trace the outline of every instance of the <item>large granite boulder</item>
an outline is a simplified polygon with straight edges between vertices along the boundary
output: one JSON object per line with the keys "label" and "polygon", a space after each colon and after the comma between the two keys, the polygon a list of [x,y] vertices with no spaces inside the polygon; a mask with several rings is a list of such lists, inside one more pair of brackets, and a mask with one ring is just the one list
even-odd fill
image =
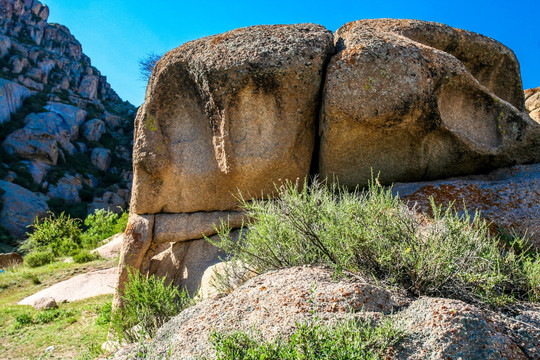
{"label": "large granite boulder", "polygon": [[0,188],[5,192],[0,196],[3,204],[0,213],[0,225],[7,229],[11,234],[17,238],[24,238],[27,231],[27,226],[33,224],[35,218],[44,216],[49,209],[47,204],[42,198],[30,191],[18,185],[0,180]]}
{"label": "large granite boulder", "polygon": [[365,185],[373,173],[384,183],[440,178],[483,171],[513,164],[540,161],[540,126],[524,112],[524,102],[518,63],[512,51],[496,41],[485,36],[435,23],[412,20],[381,19],[356,21],[342,26],[335,34],[337,53],[331,60],[327,69],[320,124],[321,145],[320,156],[320,172],[323,177],[336,177],[342,183],[349,186]]}
{"label": "large granite boulder", "polygon": [[53,166],[57,164],[58,156],[58,144],[53,134],[44,131],[24,128],[15,131],[7,136],[6,140],[2,144],[4,150],[10,154],[16,154],[24,158],[41,162]]}
{"label": "large granite boulder", "polygon": [[274,183],[287,179],[294,180],[308,175],[315,138],[315,120],[325,62],[333,49],[331,32],[319,25],[300,24],[294,25],[258,26],[239,29],[189,42],[165,54],[155,67],[148,85],[145,102],[137,114],[133,160],[134,168],[134,180],[131,211],[138,214],[164,212],[173,213],[232,209],[236,204],[239,190],[244,196],[260,196],[273,193]]}
{"label": "large granite boulder", "polygon": [[11,113],[15,112],[20,109],[24,100],[33,93],[27,88],[23,86],[8,80],[0,79],[0,124],[10,120],[11,116]]}

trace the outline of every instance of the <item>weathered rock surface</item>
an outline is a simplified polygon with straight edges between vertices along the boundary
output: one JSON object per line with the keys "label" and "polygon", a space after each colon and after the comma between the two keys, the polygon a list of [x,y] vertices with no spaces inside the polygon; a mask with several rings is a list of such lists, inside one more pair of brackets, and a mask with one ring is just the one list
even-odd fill
{"label": "weathered rock surface", "polygon": [[4,79],[0,79],[0,124],[1,124],[11,119],[11,114],[17,111],[22,105],[24,99],[31,95],[31,91],[25,87],[14,82]]}
{"label": "weathered rock surface", "polygon": [[530,239],[531,243],[540,249],[540,164],[531,164],[499,169],[484,175],[475,175],[428,182],[406,183],[396,183],[393,187],[393,193],[398,194],[412,206],[416,204],[417,210],[425,212],[431,211],[430,196],[434,199],[435,203],[444,207],[453,201],[455,207],[462,210],[464,205],[470,213],[480,210],[480,215],[493,223],[494,227],[499,227],[522,234],[526,234]]}
{"label": "weathered rock surface", "polygon": [[19,265],[23,263],[23,259],[19,254],[15,252],[10,252],[12,253],[0,253],[0,269],[4,269],[5,268],[16,265]]}
{"label": "weathered rock surface", "polygon": [[6,140],[2,144],[5,151],[10,154],[15,154],[23,158],[34,160],[50,165],[56,166],[59,153],[58,144],[54,136],[47,132],[25,128],[15,131],[7,136]]}
{"label": "weathered rock surface", "polygon": [[[143,266],[141,270],[144,274],[154,275],[165,278],[179,288],[185,288],[192,295],[196,294],[200,286],[204,272],[210,267],[220,262],[220,258],[225,256],[224,252],[204,239],[198,239],[196,240],[184,241],[173,243],[165,243],[150,249],[143,261],[147,266]],[[218,240],[215,236],[212,240]],[[151,254],[155,254],[150,258]]]}
{"label": "weathered rock surface", "polygon": [[59,308],[54,298],[50,297],[42,297],[33,302],[32,305],[36,310],[46,310],[55,308]]}
{"label": "weathered rock surface", "polygon": [[91,251],[91,253],[95,253],[99,254],[102,258],[107,259],[111,259],[119,256],[124,238],[124,233],[120,233],[112,236],[106,240],[105,239],[105,244]]}
{"label": "weathered rock surface", "polygon": [[27,226],[33,224],[35,218],[40,217],[45,215],[49,209],[47,203],[37,195],[26,189],[18,185],[0,180],[0,187],[4,192],[1,196],[3,205],[0,214],[0,225],[7,229],[13,235],[19,239],[24,238],[27,231]]}
{"label": "weathered rock surface", "polygon": [[525,90],[525,107],[531,118],[540,124],[540,87],[534,88]]}
{"label": "weathered rock surface", "polygon": [[79,195],[79,191],[83,188],[81,176],[80,175],[76,176],[66,175],[57,181],[57,185],[49,185],[47,195],[51,197],[58,198],[62,199],[69,203],[77,203],[81,201]]}
{"label": "weathered rock surface", "polygon": [[173,213],[232,209],[237,203],[236,197],[239,191],[246,197],[257,197],[273,193],[274,183],[284,179],[294,180],[308,175],[315,138],[315,120],[324,65],[333,48],[331,33],[319,25],[299,24],[294,25],[258,26],[239,29],[189,42],[165,54],[155,67],[148,86],[145,103],[139,110],[136,120],[134,152],[134,180],[131,211],[138,214],[166,212]]}
{"label": "weathered rock surface", "polygon": [[320,156],[320,172],[323,177],[337,177],[341,183],[351,187],[367,184],[372,172],[384,183],[440,178],[475,173],[490,169],[522,163],[540,161],[540,126],[524,112],[519,65],[512,51],[494,40],[481,35],[440,24],[413,20],[380,19],[351,22],[338,29],[335,34],[337,54],[332,57],[327,69],[320,124],[321,145]]}
{"label": "weathered rock surface", "polygon": [[215,354],[208,341],[210,333],[240,330],[257,334],[270,341],[289,336],[299,324],[312,321],[317,318],[319,322],[329,324],[353,317],[370,320],[376,324],[384,314],[394,318],[404,336],[388,355],[388,359],[428,360],[465,359],[538,359],[540,307],[528,303],[519,307],[511,314],[497,313],[455,300],[424,297],[417,299],[408,299],[368,283],[357,277],[334,279],[332,270],[318,267],[297,267],[270,272],[251,279],[230,293],[209,298],[185,310],[165,324],[153,339],[143,344],[134,344],[117,351],[111,358],[116,360],[132,358],[143,346],[149,358],[171,357],[177,359],[197,359],[203,356],[214,360]]}
{"label": "weathered rock surface", "polygon": [[[393,295],[384,289],[368,284],[361,280],[352,281],[343,279],[338,281],[333,280],[331,270],[313,267],[297,267],[268,273],[250,280],[225,297],[208,299],[182,312],[162,327],[147,348],[151,351],[147,357],[158,358],[172,348],[171,358],[193,359],[202,354],[211,354],[208,337],[212,331],[240,330],[249,331],[259,331],[265,339],[270,340],[289,335],[296,327],[297,322],[301,323],[311,320],[316,316],[323,321],[336,321],[350,316],[349,310],[366,311],[376,319],[383,313],[389,313],[406,304],[407,300]],[[117,352],[113,359],[127,359],[137,351],[135,345]]]}
{"label": "weathered rock surface", "polygon": [[94,197],[92,202],[87,206],[89,215],[98,209],[105,209],[116,213],[120,213],[126,209],[127,205],[126,199],[118,194],[113,192],[108,191],[102,194],[104,195]]}
{"label": "weathered rock surface", "polygon": [[26,167],[30,173],[35,184],[41,184],[48,171],[50,170],[51,166],[38,161],[22,161],[22,162]]}
{"label": "weathered rock surface", "polygon": [[112,160],[111,155],[111,150],[104,148],[94,148],[91,153],[90,159],[93,165],[97,168],[102,171],[106,171],[109,167],[111,163]]}
{"label": "weathered rock surface", "polygon": [[[504,323],[497,321],[493,314],[485,312],[476,307],[457,300],[430,298],[421,298],[401,313],[406,333],[410,334],[401,345],[399,359],[491,359],[529,359],[520,348],[512,339],[512,334],[505,331]],[[532,335],[535,329],[529,329]]]}
{"label": "weathered rock surface", "polygon": [[19,305],[33,305],[45,298],[52,298],[57,303],[78,301],[95,296],[114,293],[116,284],[117,268],[110,268],[112,269],[100,270],[75,276],[67,280],[60,282],[49,287],[18,302]]}
{"label": "weathered rock surface", "polygon": [[245,218],[245,214],[241,212],[231,211],[225,212],[205,212],[174,214],[155,214],[153,234],[153,241],[158,243],[183,241],[195,239],[200,239],[204,236],[210,236],[216,234],[216,229],[222,221],[229,224],[232,229],[239,228]]}
{"label": "weathered rock surface", "polygon": [[85,123],[84,123],[82,128],[83,132],[83,136],[88,140],[98,142],[101,137],[106,130],[105,126],[105,122],[99,119],[92,119]]}

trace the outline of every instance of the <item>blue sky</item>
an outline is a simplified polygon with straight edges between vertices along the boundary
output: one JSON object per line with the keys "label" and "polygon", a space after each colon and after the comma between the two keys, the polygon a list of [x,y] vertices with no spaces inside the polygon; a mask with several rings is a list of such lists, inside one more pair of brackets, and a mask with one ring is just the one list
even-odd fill
{"label": "blue sky", "polygon": [[520,62],[524,88],[540,86],[540,27],[538,21],[538,0],[516,1],[452,1],[361,1],[244,1],[228,2],[224,1],[104,0],[80,1],[76,0],[40,0],[50,7],[49,22],[56,22],[67,26],[81,43],[84,51],[92,60],[92,64],[98,68],[121,97],[137,106],[144,101],[145,84],[139,79],[138,60],[150,52],[163,53],[191,40],[245,26],[264,24],[286,24],[308,22],[320,24],[333,31],[347,22],[361,19],[376,18],[407,18],[441,22],[456,27],[478,32],[496,39],[512,49]]}

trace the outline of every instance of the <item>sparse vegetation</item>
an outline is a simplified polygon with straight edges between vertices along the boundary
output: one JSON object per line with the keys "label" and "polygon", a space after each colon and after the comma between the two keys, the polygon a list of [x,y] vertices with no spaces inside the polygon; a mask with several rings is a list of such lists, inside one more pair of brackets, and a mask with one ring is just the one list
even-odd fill
{"label": "sparse vegetation", "polygon": [[310,323],[296,325],[297,329],[289,339],[279,339],[273,342],[262,341],[260,337],[252,336],[245,332],[219,333],[213,333],[209,339],[216,351],[218,360],[248,360],[265,359],[269,360],[324,359],[368,359],[373,360],[386,358],[392,345],[396,344],[402,335],[399,329],[390,318],[386,318],[377,325],[373,325],[366,321],[358,320],[343,321],[333,325],[324,325],[317,321]]}
{"label": "sparse vegetation", "polygon": [[161,54],[153,53],[154,52],[147,54],[146,57],[139,59],[139,65],[140,79],[145,82],[149,82],[148,81],[151,75],[153,69],[162,56]]}
{"label": "sparse vegetation", "polygon": [[258,274],[271,270],[307,264],[324,264],[334,267],[338,271],[345,270],[361,274],[389,287],[399,287],[412,296],[428,295],[462,299],[469,302],[484,303],[496,306],[506,305],[516,299],[529,299],[538,301],[538,274],[538,259],[538,253],[529,251],[515,251],[514,248],[526,248],[526,239],[515,238],[511,247],[501,247],[499,237],[491,236],[486,222],[479,217],[466,213],[459,215],[450,207],[445,211],[433,205],[433,218],[412,211],[397,197],[393,196],[390,189],[378,186],[374,180],[365,191],[350,192],[334,184],[329,188],[317,182],[309,186],[305,183],[300,191],[298,184],[289,184],[279,187],[277,200],[270,201],[241,201],[250,218],[249,231],[245,230],[237,243],[229,235],[230,230],[224,223],[219,233],[221,240],[213,243],[231,254],[230,259]]}
{"label": "sparse vegetation", "polygon": [[136,271],[128,271],[128,281],[125,287],[123,297],[123,307],[112,313],[111,320],[111,326],[120,341],[125,340],[132,342],[145,337],[153,337],[155,333],[165,322],[185,308],[193,304],[193,301],[189,294],[186,290],[179,291],[178,288],[171,284],[165,285],[165,278],[159,278],[152,275],[148,277],[143,276]]}
{"label": "sparse vegetation", "polygon": [[88,249],[83,249],[73,256],[73,261],[76,263],[86,263],[92,261],[99,260],[100,258],[99,254],[95,253],[91,253]]}

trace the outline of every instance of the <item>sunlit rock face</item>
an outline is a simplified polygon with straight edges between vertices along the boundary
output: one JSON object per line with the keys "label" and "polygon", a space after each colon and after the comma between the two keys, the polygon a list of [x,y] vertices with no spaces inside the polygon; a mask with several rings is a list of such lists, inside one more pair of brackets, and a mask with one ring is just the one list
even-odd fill
{"label": "sunlit rock face", "polygon": [[540,160],[540,127],[524,111],[524,100],[518,63],[512,51],[496,41],[481,35],[435,23],[410,20],[379,19],[356,21],[343,26],[334,34],[337,53],[331,60],[327,69],[320,124],[320,172],[322,177],[337,178],[342,183],[349,186],[366,185],[373,173],[383,183],[439,178],[474,173],[504,166]]}

